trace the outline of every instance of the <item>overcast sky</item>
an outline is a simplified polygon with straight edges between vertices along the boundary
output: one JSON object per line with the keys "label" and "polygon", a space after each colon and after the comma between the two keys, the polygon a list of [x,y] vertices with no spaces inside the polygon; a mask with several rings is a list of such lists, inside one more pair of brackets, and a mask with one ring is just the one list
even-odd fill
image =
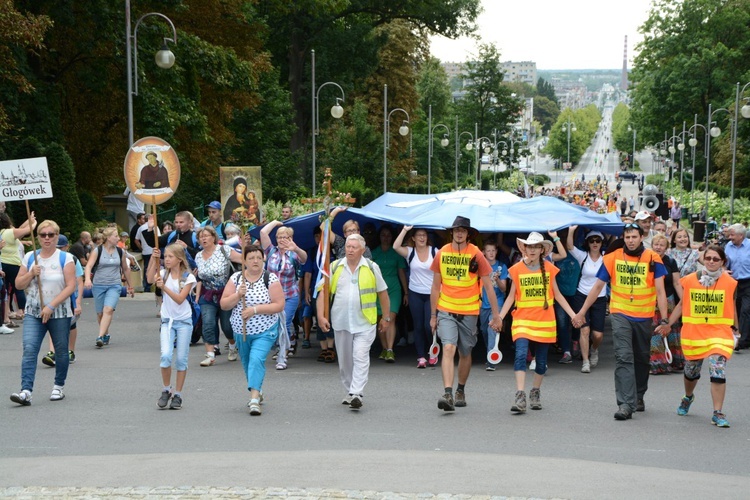
{"label": "overcast sky", "polygon": [[[494,43],[500,52],[502,61],[536,61],[538,70],[561,69],[620,69],[622,65],[624,37],[628,36],[628,68],[632,68],[632,62],[635,44],[643,39],[637,30],[648,17],[651,0],[626,0],[615,2],[608,0],[529,0],[525,1],[481,0],[484,11],[478,18],[479,33],[484,43]],[[432,54],[444,62],[463,62],[471,58],[476,53],[477,41],[466,38],[452,40],[442,37],[432,37]]]}

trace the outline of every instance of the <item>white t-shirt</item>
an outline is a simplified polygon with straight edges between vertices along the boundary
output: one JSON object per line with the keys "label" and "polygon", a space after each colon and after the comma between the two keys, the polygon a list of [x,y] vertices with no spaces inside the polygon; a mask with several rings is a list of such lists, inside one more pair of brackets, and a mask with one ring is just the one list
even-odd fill
{"label": "white t-shirt", "polygon": [[[153,254],[153,248],[146,241],[143,235],[143,232],[148,230],[148,223],[144,223],[144,224],[140,226],[136,233],[136,239],[140,242],[141,246],[141,254],[146,256]],[[155,228],[155,238],[158,238],[160,236],[160,232],[158,228]]]}
{"label": "white t-shirt", "polygon": [[[367,261],[363,256],[353,274],[350,269],[345,257],[339,265],[343,268],[337,283],[334,302],[330,312],[331,324],[335,330],[343,330],[352,333],[359,333],[364,332],[374,327],[363,315],[360,300],[358,280],[359,268],[363,266],[368,267]],[[388,289],[382,275],[379,266],[371,261],[372,268],[375,276],[377,293]]]}
{"label": "white t-shirt", "polygon": [[[192,319],[192,308],[187,298],[181,304],[177,304],[167,293],[163,293],[163,300],[161,308],[161,317],[166,319],[177,320]],[[185,278],[174,279],[169,271],[161,271],[163,278],[166,274],[165,286],[173,292],[179,294],[183,287],[188,286],[192,288],[196,283],[196,277],[191,273],[186,273]]]}
{"label": "white t-shirt", "polygon": [[[60,250],[56,249],[50,258],[42,258],[41,253],[37,255],[37,264],[42,268],[41,277],[44,304],[48,305],[64,290],[65,286],[64,270],[60,267]],[[26,300],[25,313],[37,318],[41,318],[41,306],[39,298],[39,291],[36,278],[33,278],[26,290]],[[66,299],[54,309],[53,319],[72,317],[73,313],[70,300]],[[29,261],[33,266],[33,251],[25,254],[21,265],[29,270]],[[65,265],[74,262],[71,254],[65,252]]]}
{"label": "white t-shirt", "polygon": [[430,268],[434,257],[432,247],[428,245],[427,261],[421,262],[418,254],[414,254],[410,263],[408,258],[417,250],[414,248],[408,248],[407,263],[409,263],[410,274],[408,288],[415,293],[426,294],[430,294],[431,290],[434,273]]}
{"label": "white t-shirt", "polygon": [[[570,252],[582,267],[581,276],[577,289],[582,294],[587,295],[596,283],[597,279],[596,276],[603,262],[603,255],[600,255],[599,260],[593,260],[588,253],[576,247],[574,247]],[[600,297],[606,296],[606,287],[603,287],[597,297]]]}

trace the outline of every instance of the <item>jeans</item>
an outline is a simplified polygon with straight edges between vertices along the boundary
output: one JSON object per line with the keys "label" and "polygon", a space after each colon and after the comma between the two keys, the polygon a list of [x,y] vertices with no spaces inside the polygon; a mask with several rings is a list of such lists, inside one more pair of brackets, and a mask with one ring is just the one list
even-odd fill
{"label": "jeans", "polygon": [[230,321],[231,311],[227,311],[221,310],[218,304],[211,301],[207,301],[201,297],[199,303],[201,308],[202,326],[202,335],[206,344],[214,345],[218,345],[220,341],[219,328],[219,323],[227,339],[233,340],[234,336]]}
{"label": "jeans", "polygon": [[295,345],[296,341],[296,337],[295,330],[293,324],[294,319],[299,303],[299,294],[297,294],[292,297],[287,297],[285,300],[285,311],[287,322],[286,324],[290,342],[290,345]]}
{"label": "jeans", "polygon": [[[527,338],[519,338],[515,340],[514,371],[526,371],[526,360],[530,342]],[[547,359],[548,349],[550,344],[535,342],[535,354],[536,364],[535,373],[543,376],[547,370]]]}
{"label": "jeans", "polygon": [[238,352],[242,367],[246,377],[248,390],[256,389],[261,392],[263,380],[265,375],[265,361],[278,336],[279,326],[277,322],[276,324],[264,332],[256,335],[237,335],[237,339]]}
{"label": "jeans", "polygon": [[430,327],[430,295],[418,293],[410,290],[408,291],[409,303],[409,307],[413,322],[414,342],[418,358],[422,358],[427,357],[427,340],[432,334]]}
{"label": "jeans", "polygon": [[173,349],[176,341],[177,357],[175,367],[176,371],[186,371],[187,369],[190,341],[192,334],[193,327],[191,318],[180,320],[173,320],[162,318],[160,334],[160,345],[161,351],[160,368],[170,368],[172,365]]}
{"label": "jeans", "polygon": [[23,352],[21,376],[22,380],[22,390],[33,391],[38,356],[41,345],[48,330],[57,354],[55,360],[55,385],[64,386],[68,372],[69,364],[68,347],[71,318],[49,319],[45,325],[40,318],[36,318],[25,314],[23,322]]}
{"label": "jeans", "polygon": [[614,375],[615,380],[616,400],[618,406],[626,405],[630,407],[631,412],[635,412],[637,400],[643,399],[648,387],[650,364],[650,344],[653,328],[651,320],[645,321],[632,321],[619,314],[611,314],[611,320],[616,366]]}
{"label": "jeans", "polygon": [[[571,320],[560,304],[559,305],[556,300],[554,305],[557,330],[557,341],[560,348],[562,349],[563,353],[570,352],[571,344],[571,331],[572,325]],[[566,301],[570,304],[573,299],[572,297],[565,296]]]}
{"label": "jeans", "polygon": [[143,262],[143,271],[142,284],[144,292],[150,292],[151,288],[147,280],[147,271],[151,257],[151,254],[148,255],[142,254]]}

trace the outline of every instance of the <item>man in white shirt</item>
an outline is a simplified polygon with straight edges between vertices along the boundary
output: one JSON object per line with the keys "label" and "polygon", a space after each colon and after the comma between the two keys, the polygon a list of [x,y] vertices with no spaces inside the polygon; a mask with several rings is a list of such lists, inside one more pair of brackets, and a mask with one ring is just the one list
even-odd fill
{"label": "man in white shirt", "polygon": [[342,402],[352,409],[362,408],[363,391],[368,379],[370,360],[369,353],[376,334],[377,313],[376,299],[380,301],[382,316],[379,327],[383,331],[387,330],[390,317],[390,306],[387,287],[378,265],[364,257],[366,243],[360,234],[353,234],[347,237],[345,245],[346,257],[331,264],[331,277],[330,290],[331,298],[330,319],[326,317],[324,309],[324,297],[322,293],[317,296],[318,326],[327,333],[333,325],[341,379],[348,393]]}
{"label": "man in white shirt", "polygon": [[[136,239],[139,243],[143,260],[143,278],[142,280],[144,292],[150,292],[150,285],[146,278],[146,273],[153,251],[153,247],[149,245],[144,237],[143,232],[153,229],[153,214],[148,214],[146,217],[146,222],[140,226],[136,234]],[[157,236],[158,234],[158,227],[157,229]]]}

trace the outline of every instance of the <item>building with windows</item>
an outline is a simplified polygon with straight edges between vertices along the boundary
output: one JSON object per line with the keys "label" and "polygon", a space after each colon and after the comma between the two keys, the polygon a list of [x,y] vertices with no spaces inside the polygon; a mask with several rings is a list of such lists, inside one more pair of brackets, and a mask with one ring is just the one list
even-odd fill
{"label": "building with windows", "polygon": [[535,86],[537,82],[537,72],[536,63],[532,61],[523,61],[519,62],[511,61],[506,61],[501,64],[501,68],[505,73],[504,81],[509,82],[517,82],[526,83],[532,86]]}

